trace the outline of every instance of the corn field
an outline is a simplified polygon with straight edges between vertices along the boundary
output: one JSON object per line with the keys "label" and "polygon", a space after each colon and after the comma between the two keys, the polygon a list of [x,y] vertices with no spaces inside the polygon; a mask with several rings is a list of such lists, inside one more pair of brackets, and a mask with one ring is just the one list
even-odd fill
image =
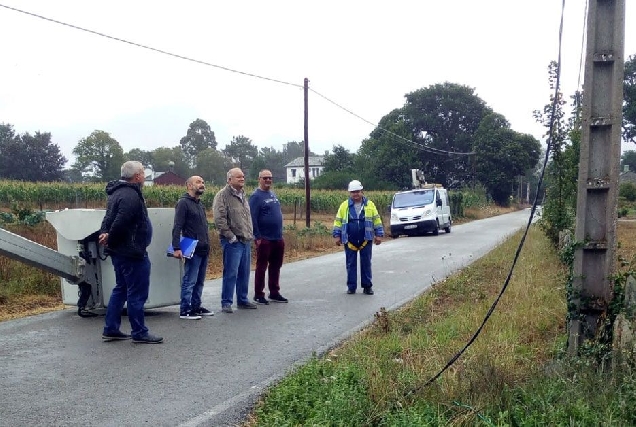
{"label": "corn field", "polygon": [[[0,208],[13,209],[17,207],[44,210],[71,208],[96,208],[105,207],[106,201],[105,184],[101,183],[82,184],[60,183],[40,183],[16,181],[0,181]],[[148,207],[173,207],[181,195],[185,192],[185,188],[181,186],[148,186],[143,188],[143,193],[147,203]],[[321,213],[335,213],[340,203],[348,197],[348,192],[342,191],[312,190],[310,204],[311,211]],[[292,212],[296,209],[302,211],[305,207],[305,189],[278,189],[274,188],[282,206],[284,212]],[[385,191],[369,191],[364,194],[375,203],[380,212],[386,212],[390,204],[393,192]],[[220,188],[209,186],[203,196],[202,200],[207,209],[211,209],[214,196]],[[255,188],[246,188],[246,193],[251,194]]]}

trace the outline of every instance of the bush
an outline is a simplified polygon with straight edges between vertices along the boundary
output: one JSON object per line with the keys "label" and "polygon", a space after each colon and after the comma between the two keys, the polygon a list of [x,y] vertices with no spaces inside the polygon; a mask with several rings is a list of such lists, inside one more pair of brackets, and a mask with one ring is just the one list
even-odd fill
{"label": "bush", "polygon": [[636,201],[636,184],[629,182],[625,182],[627,183],[620,184],[619,191],[619,196],[624,198],[629,201],[632,202]]}

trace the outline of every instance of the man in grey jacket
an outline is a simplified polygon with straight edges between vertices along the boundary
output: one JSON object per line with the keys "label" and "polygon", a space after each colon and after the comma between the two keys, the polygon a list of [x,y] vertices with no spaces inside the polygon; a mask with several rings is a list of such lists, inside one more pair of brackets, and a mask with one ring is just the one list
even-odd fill
{"label": "man in grey jacket", "polygon": [[219,233],[223,254],[223,272],[221,302],[222,313],[232,313],[233,296],[236,289],[237,305],[238,309],[257,309],[256,305],[249,302],[248,295],[250,271],[251,267],[251,242],[253,238],[253,232],[251,216],[248,198],[244,191],[245,176],[239,167],[228,170],[227,177],[228,184],[215,195],[213,203],[213,212],[216,228]]}

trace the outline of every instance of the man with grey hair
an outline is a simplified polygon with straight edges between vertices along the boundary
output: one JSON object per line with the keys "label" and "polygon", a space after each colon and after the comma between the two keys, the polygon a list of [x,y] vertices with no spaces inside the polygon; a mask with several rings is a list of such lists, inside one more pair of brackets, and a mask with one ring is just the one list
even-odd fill
{"label": "man with grey hair", "polygon": [[[145,177],[143,165],[137,161],[126,161],[121,168],[121,179],[109,182],[106,186],[106,192],[108,196],[106,213],[100,228],[99,243],[106,246],[106,252],[110,255],[115,272],[116,283],[109,300],[102,337],[104,341],[126,340],[132,338],[133,343],[161,343],[164,339],[149,333],[144,321],[144,304],[148,297],[150,282],[150,270],[151,266],[146,249],[151,242],[152,234],[152,227],[141,190]],[[131,327],[131,336],[120,331],[121,315],[125,303]]]}
{"label": "man with grey hair", "polygon": [[256,305],[250,302],[248,298],[248,292],[251,263],[251,242],[253,238],[253,230],[249,202],[244,190],[245,177],[240,167],[228,170],[227,177],[228,184],[215,195],[213,203],[213,212],[216,228],[219,233],[223,254],[223,272],[221,302],[222,313],[233,313],[232,307],[234,291],[236,291],[238,309],[257,309]]}

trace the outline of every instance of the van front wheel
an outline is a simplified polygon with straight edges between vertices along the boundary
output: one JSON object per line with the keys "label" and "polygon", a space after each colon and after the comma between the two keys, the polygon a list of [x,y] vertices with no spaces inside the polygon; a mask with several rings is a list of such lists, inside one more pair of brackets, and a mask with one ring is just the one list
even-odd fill
{"label": "van front wheel", "polygon": [[439,223],[437,222],[435,229],[433,231],[433,235],[437,236],[439,233]]}

